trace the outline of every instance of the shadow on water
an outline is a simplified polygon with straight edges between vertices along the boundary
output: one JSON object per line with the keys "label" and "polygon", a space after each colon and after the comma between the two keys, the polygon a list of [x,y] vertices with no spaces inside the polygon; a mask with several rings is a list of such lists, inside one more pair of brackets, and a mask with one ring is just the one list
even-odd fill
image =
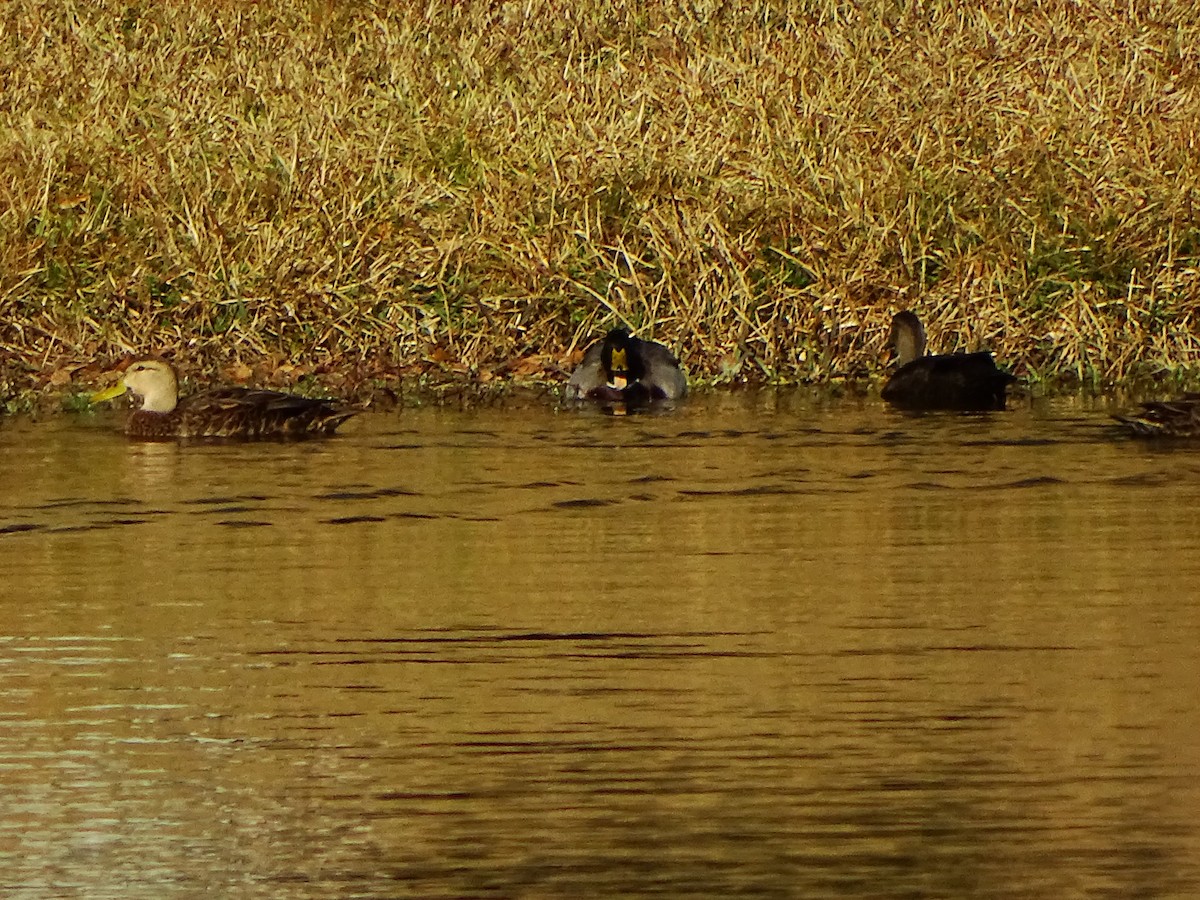
{"label": "shadow on water", "polygon": [[1200,888],[1197,675],[1200,455],[1120,439],[1099,409],[1066,402],[986,416],[899,416],[874,402],[767,391],[697,396],[669,415],[616,418],[537,407],[364,416],[335,441],[274,445],[130,445],[112,433],[113,419],[7,424],[0,434],[0,602],[6,627],[0,638],[0,761],[8,794],[0,836],[0,886],[8,896],[462,896],[699,895],[940,897],[1193,896]]}

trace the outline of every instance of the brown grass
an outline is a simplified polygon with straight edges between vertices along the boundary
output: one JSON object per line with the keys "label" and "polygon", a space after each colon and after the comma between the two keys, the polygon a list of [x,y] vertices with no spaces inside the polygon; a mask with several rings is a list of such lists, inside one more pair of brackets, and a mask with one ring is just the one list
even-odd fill
{"label": "brown grass", "polygon": [[697,379],[824,380],[879,374],[889,315],[907,306],[926,318],[935,350],[988,346],[1029,379],[1100,384],[1137,376],[1194,377],[1200,359],[1200,218],[1197,214],[1200,12],[1185,3],[1050,1],[971,10],[959,4],[561,0],[399,3],[166,1],[158,4],[12,0],[0,12],[0,396],[87,383],[96,365],[145,349],[173,356],[202,377],[289,383],[310,375],[360,391],[418,376],[423,382],[554,378],[592,336],[620,320],[676,348]]}

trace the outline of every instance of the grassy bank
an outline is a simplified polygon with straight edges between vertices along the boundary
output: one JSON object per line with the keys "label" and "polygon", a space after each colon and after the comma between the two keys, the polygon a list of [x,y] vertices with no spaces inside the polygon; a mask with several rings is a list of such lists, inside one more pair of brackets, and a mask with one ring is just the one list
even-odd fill
{"label": "grassy bank", "polygon": [[1189,4],[1050,2],[965,11],[960,4],[559,0],[484,3],[194,2],[131,3],[12,0],[0,9],[0,399],[85,386],[100,365],[134,350],[172,355],[196,378],[290,384],[309,377],[354,394],[407,379],[435,382],[554,378],[593,335],[620,320],[677,348],[695,377],[710,379],[821,380],[880,374],[887,320],[906,306],[926,317],[935,349],[991,347],[1025,379],[1098,384],[1134,377],[1189,378],[1200,372],[1200,222],[1195,124],[1200,102],[1200,13]]}

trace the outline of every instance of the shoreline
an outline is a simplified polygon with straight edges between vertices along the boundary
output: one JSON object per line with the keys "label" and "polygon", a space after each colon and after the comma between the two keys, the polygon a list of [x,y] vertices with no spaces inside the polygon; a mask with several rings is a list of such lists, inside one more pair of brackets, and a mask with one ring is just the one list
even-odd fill
{"label": "shoreline", "polygon": [[[426,406],[467,409],[511,403],[549,405],[567,409],[592,405],[586,402],[568,403],[561,398],[570,371],[558,378],[538,377],[472,379],[464,376],[443,377],[411,376],[382,381],[352,382],[341,376],[327,378],[318,374],[296,381],[246,379],[209,382],[184,375],[181,385],[182,395],[218,386],[241,386],[271,389],[313,397],[329,397],[366,410],[388,412]],[[1055,383],[1018,381],[1010,391],[1007,411],[1044,401],[1103,402],[1115,409],[1135,406],[1143,401],[1174,399],[1193,385],[1168,378],[1141,378],[1103,386],[1085,385],[1065,379]],[[884,374],[823,381],[705,380],[689,381],[689,397],[726,393],[807,392],[830,401],[855,400],[888,405],[878,394],[886,378]],[[1,420],[76,414],[105,406],[90,407],[88,398],[108,382],[98,368],[91,380],[77,379],[8,397]],[[688,397],[678,403],[686,406]]]}

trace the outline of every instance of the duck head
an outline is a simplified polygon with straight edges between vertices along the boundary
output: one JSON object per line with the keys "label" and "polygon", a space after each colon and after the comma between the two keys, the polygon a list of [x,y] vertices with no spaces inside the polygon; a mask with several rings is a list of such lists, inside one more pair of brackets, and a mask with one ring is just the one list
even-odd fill
{"label": "duck head", "polygon": [[905,310],[893,316],[888,342],[893,347],[898,365],[903,366],[924,355],[925,349],[925,333],[919,318],[912,311]]}
{"label": "duck head", "polygon": [[116,384],[91,396],[90,402],[94,404],[110,400],[128,392],[141,400],[141,409],[151,412],[168,413],[175,409],[178,397],[178,386],[177,377],[171,365],[164,360],[152,358],[130,360],[125,366],[123,375]]}

